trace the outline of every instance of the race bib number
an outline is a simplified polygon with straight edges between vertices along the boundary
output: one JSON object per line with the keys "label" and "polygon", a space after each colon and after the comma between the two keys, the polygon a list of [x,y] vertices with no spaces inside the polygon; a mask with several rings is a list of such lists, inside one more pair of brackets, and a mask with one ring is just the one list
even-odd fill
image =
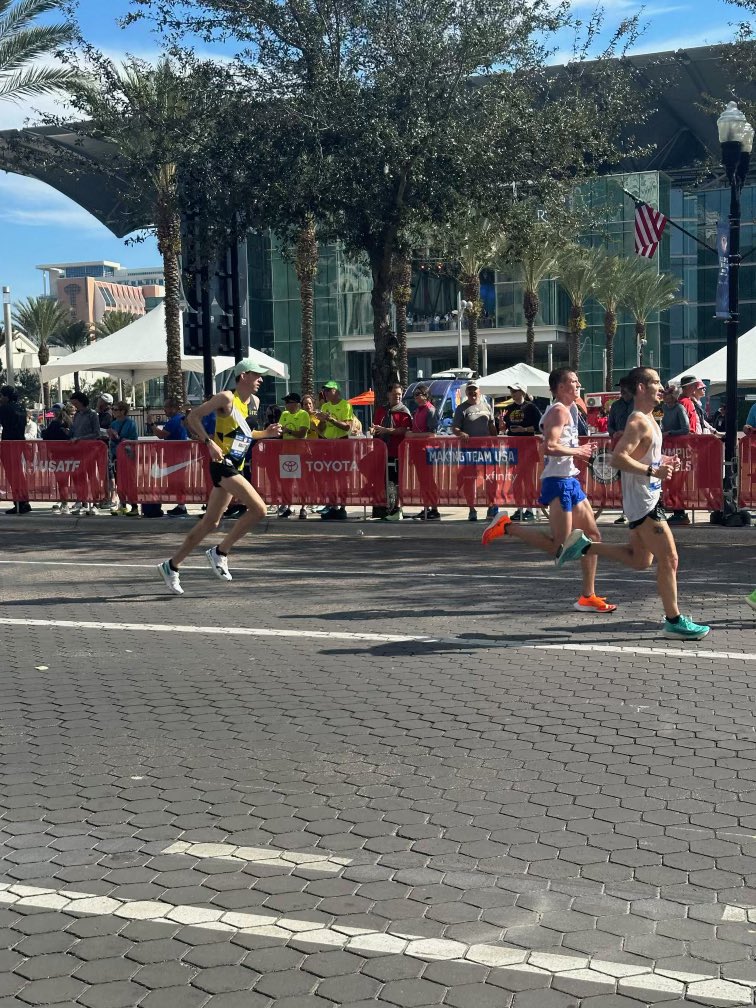
{"label": "race bib number", "polygon": [[225,457],[234,464],[238,465],[243,462],[246,457],[249,448],[254,438],[238,431],[234,436],[231,446],[227,452]]}

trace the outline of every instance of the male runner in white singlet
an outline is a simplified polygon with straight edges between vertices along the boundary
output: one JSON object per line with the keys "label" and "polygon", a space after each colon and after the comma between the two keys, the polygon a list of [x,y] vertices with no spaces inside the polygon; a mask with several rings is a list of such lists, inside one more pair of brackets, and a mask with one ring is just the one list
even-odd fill
{"label": "male runner in white singlet", "polygon": [[[579,445],[577,424],[578,414],[576,402],[580,389],[579,377],[570,368],[558,368],[549,374],[549,386],[555,402],[546,410],[540,422],[544,443],[545,462],[542,474],[541,506],[548,508],[550,534],[516,525],[505,513],[494,519],[483,533],[482,542],[484,546],[503,535],[515,537],[555,558],[559,556],[563,544],[573,529],[587,533],[588,541],[599,541],[600,537],[591,507],[577,478],[576,458],[589,459],[596,449],[594,444]],[[618,608],[595,593],[596,556],[589,555],[582,559],[583,592],[574,605],[576,610],[610,613]]]}
{"label": "male runner in white singlet", "polygon": [[[208,446],[210,457],[210,474],[213,484],[204,515],[191,530],[176,553],[157,567],[169,590],[174,594],[183,595],[178,572],[180,563],[219,525],[222,515],[234,498],[246,507],[246,511],[217,546],[206,551],[206,557],[215,576],[224,581],[232,581],[226,557],[232,546],[266,515],[266,505],[255,489],[241,473],[252,440],[280,436],[281,424],[271,424],[263,431],[252,430],[247,423],[250,400],[256,410],[259,404],[255,396],[267,371],[251,360],[245,359],[235,365],[234,374],[237,380],[235,392],[222,391],[188,413],[187,424],[191,432]],[[210,438],[201,422],[202,418],[212,413],[216,414],[215,434]]]}
{"label": "male runner in white singlet", "polygon": [[613,452],[611,464],[621,472],[623,508],[630,530],[630,540],[626,546],[592,542],[577,529],[568,536],[557,561],[558,565],[594,554],[614,560],[634,570],[646,570],[657,560],[657,585],[665,615],[663,631],[666,636],[688,639],[701,639],[710,632],[710,627],[698,624],[679,612],[677,594],[677,551],[660,498],[662,485],[681,465],[678,457],[662,457],[662,433],[651,412],[663,398],[663,385],[656,370],[645,367],[631,369],[626,379],[628,386],[633,389],[635,410],[630,416],[624,431]]}

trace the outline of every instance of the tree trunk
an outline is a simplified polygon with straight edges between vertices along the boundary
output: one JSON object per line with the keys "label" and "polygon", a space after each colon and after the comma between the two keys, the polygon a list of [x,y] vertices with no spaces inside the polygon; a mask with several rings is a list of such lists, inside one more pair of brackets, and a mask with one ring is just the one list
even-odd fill
{"label": "tree trunk", "polygon": [[613,387],[614,353],[614,344],[617,328],[617,316],[615,311],[607,307],[604,316],[605,344],[606,352],[606,365],[604,377],[604,387],[606,391],[611,391]]}
{"label": "tree trunk", "polygon": [[314,395],[315,384],[314,363],[314,281],[317,274],[319,252],[314,218],[309,214],[297,238],[294,262],[295,271],[300,285],[301,319],[301,394]]}
{"label": "tree trunk", "polygon": [[371,303],[373,314],[374,344],[375,349],[372,367],[373,386],[376,406],[387,401],[388,386],[399,378],[395,347],[391,345],[396,343],[389,325],[391,280],[391,251],[384,248],[370,253],[370,260],[372,279]]}
{"label": "tree trunk", "polygon": [[79,371],[73,373],[74,386],[75,392],[81,392],[80,380]]}
{"label": "tree trunk", "polygon": [[181,340],[181,301],[180,262],[181,248],[180,219],[169,196],[157,200],[156,229],[159,251],[163,261],[165,282],[165,319],[167,355],[166,394],[176,398],[183,408],[185,401],[184,385],[181,364],[182,351]]}
{"label": "tree trunk", "polygon": [[463,290],[463,297],[471,305],[467,309],[468,335],[469,340],[468,353],[468,365],[474,376],[478,377],[479,369],[478,321],[482,313],[483,306],[480,297],[480,279],[479,274],[464,274],[461,279]]}
{"label": "tree trunk", "polygon": [[637,360],[638,366],[643,366],[644,362],[644,349],[646,341],[646,322],[641,320],[636,320],[636,324],[635,328],[636,332],[637,354]]}
{"label": "tree trunk", "polygon": [[570,312],[569,327],[569,366],[571,370],[577,371],[580,364],[580,342],[583,325],[583,312],[582,305],[573,305]]}
{"label": "tree trunk", "polygon": [[[46,340],[42,340],[38,349],[38,358],[40,367],[46,366],[49,362],[50,355],[49,348]],[[42,402],[46,412],[49,408],[51,400],[50,395],[50,387],[48,382],[44,382],[41,387],[42,395]]]}
{"label": "tree trunk", "polygon": [[526,289],[523,294],[523,311],[526,323],[526,363],[531,366],[535,366],[535,339],[534,324],[540,308],[540,303],[537,291],[532,291]]}
{"label": "tree trunk", "polygon": [[407,309],[412,297],[412,273],[411,260],[407,254],[403,253],[395,258],[392,270],[392,292],[396,313],[396,337],[398,345],[398,361],[399,379],[405,390],[409,382],[407,338]]}

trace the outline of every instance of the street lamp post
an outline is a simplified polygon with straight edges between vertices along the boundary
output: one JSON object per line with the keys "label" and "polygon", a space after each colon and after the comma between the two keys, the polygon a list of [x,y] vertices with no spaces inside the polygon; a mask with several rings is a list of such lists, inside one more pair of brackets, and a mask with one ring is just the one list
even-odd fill
{"label": "street lamp post", "polygon": [[726,411],[725,436],[725,490],[730,499],[725,501],[726,513],[735,514],[737,510],[735,473],[737,445],[739,282],[741,206],[740,198],[748,170],[755,131],[734,102],[730,102],[717,120],[722,162],[730,187],[728,262],[728,317],[726,321]]}
{"label": "street lamp post", "polygon": [[472,303],[462,299],[460,291],[458,292],[457,309],[452,311],[452,316],[456,316],[458,345],[458,368],[463,369],[463,351],[462,328],[464,313],[467,309],[472,307]]}

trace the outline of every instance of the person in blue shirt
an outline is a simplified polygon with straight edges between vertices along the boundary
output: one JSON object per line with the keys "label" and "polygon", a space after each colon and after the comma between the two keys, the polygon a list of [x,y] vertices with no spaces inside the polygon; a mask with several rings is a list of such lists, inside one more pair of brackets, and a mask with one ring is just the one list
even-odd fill
{"label": "person in blue shirt", "polygon": [[750,434],[756,432],[756,402],[754,402],[750,409],[743,429],[745,434]]}
{"label": "person in blue shirt", "polygon": [[[164,402],[164,411],[167,418],[165,424],[152,426],[151,433],[161,439],[172,441],[181,441],[190,439],[185,424],[185,415],[181,410],[181,405],[175,397],[167,397]],[[187,510],[185,504],[178,504],[166,513],[172,516],[187,516]]]}
{"label": "person in blue shirt", "polygon": [[[112,480],[116,485],[116,462],[118,445],[124,441],[135,441],[139,438],[135,422],[129,415],[129,405],[122,401],[113,405],[113,419],[107,431],[109,442],[109,469]],[[139,509],[136,503],[131,504],[122,499],[119,507],[114,507],[110,513],[139,517]]]}

